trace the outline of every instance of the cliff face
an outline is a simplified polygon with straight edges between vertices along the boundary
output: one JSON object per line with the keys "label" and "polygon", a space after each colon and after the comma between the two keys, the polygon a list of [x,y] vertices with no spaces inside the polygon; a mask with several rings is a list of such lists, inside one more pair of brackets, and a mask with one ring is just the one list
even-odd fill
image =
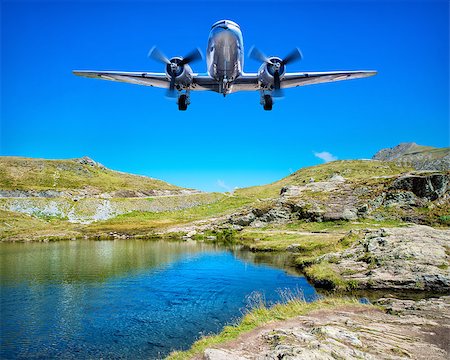
{"label": "cliff face", "polygon": [[372,160],[391,161],[403,166],[411,166],[417,170],[439,170],[441,171],[450,170],[450,148],[438,148],[418,145],[412,142],[410,143],[402,143],[392,148],[383,149],[379,151],[373,156]]}

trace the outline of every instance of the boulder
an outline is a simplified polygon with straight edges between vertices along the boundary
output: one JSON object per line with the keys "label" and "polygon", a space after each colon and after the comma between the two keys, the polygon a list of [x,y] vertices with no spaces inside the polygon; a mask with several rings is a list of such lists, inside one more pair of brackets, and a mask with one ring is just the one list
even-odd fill
{"label": "boulder", "polygon": [[289,186],[285,186],[281,189],[280,194],[282,196],[299,196],[301,193],[301,187],[292,185],[287,185]]}
{"label": "boulder", "polygon": [[409,191],[415,194],[416,196],[430,200],[435,200],[441,197],[448,191],[450,179],[450,174],[432,174],[423,176],[419,175],[409,175],[403,176],[399,178],[394,181],[391,187],[392,189]]}
{"label": "boulder", "polygon": [[346,181],[345,178],[338,174],[333,174],[333,175],[329,180],[329,181],[334,182],[344,182]]}
{"label": "boulder", "polygon": [[256,218],[255,214],[252,212],[248,212],[250,213],[242,214],[235,214],[233,215],[229,218],[228,222],[234,225],[243,226],[249,226]]}
{"label": "boulder", "polygon": [[325,212],[319,204],[302,201],[300,201],[291,205],[292,211],[295,215],[297,219],[304,220],[319,222],[323,221],[323,216]]}
{"label": "boulder", "polygon": [[271,209],[261,216],[258,219],[263,222],[269,223],[278,222],[276,223],[281,223],[289,221],[291,218],[291,213],[289,208],[281,206],[278,206]]}
{"label": "boulder", "polygon": [[358,218],[358,212],[356,208],[350,207],[334,207],[336,208],[331,208],[323,214],[323,221],[332,221],[345,220],[349,221],[350,220],[354,220]]}
{"label": "boulder", "polygon": [[399,192],[391,192],[387,193],[384,201],[384,205],[387,206],[417,206],[421,204],[420,200],[413,193],[409,191],[401,191]]}

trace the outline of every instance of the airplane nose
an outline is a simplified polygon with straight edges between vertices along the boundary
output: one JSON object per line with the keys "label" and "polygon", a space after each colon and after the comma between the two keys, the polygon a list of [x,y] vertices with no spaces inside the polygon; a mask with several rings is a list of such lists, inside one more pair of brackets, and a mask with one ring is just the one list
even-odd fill
{"label": "airplane nose", "polygon": [[236,37],[233,31],[229,29],[222,29],[215,35],[216,42],[224,44],[232,43],[235,42]]}

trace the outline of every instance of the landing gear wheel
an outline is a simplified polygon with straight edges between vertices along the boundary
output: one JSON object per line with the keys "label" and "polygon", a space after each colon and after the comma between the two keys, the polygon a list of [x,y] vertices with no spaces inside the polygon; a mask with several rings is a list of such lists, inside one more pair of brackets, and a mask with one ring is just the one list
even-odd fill
{"label": "landing gear wheel", "polygon": [[188,102],[187,102],[188,100],[187,95],[183,94],[179,96],[178,101],[178,109],[181,111],[183,111],[187,110]]}
{"label": "landing gear wheel", "polygon": [[264,110],[268,110],[268,111],[272,110],[273,102],[272,96],[270,95],[264,95],[263,100],[263,106]]}

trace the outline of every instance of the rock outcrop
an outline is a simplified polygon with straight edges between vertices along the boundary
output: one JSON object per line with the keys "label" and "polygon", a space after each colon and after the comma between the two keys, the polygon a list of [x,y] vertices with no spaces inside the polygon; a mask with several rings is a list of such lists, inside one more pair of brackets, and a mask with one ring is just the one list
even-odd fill
{"label": "rock outcrop", "polygon": [[279,198],[265,204],[261,207],[243,210],[230,216],[228,220],[229,224],[243,227],[247,226],[262,227],[270,223],[284,223],[297,220],[303,220],[315,222],[347,220],[347,221],[370,217],[379,220],[387,208],[398,208],[398,212],[388,211],[391,215],[405,221],[427,224],[427,219],[422,219],[423,214],[416,212],[417,208],[437,205],[443,205],[447,202],[450,186],[450,173],[444,173],[417,174],[408,174],[387,179],[384,183],[370,186],[361,186],[357,183],[351,182],[338,175],[334,175],[329,180],[313,182],[302,185],[287,185],[281,189]]}
{"label": "rock outcrop", "polygon": [[97,167],[101,169],[106,169],[106,167],[100,163],[95,161],[89,157],[88,156],[84,156],[84,157],[74,159],[74,161],[75,161],[83,165],[88,165],[93,167]]}
{"label": "rock outcrop", "polygon": [[426,226],[416,225],[414,226],[366,231],[365,235],[361,241],[343,252],[327,254],[319,258],[318,262],[324,261],[329,262],[331,267],[346,280],[351,281],[359,288],[381,289],[422,290],[436,292],[450,292],[450,230],[439,230]]}
{"label": "rock outcrop", "polygon": [[448,190],[450,179],[450,174],[433,174],[424,176],[418,175],[406,175],[399,178],[394,181],[392,185],[393,189],[410,191],[416,196],[430,200],[435,200],[444,195]]}

